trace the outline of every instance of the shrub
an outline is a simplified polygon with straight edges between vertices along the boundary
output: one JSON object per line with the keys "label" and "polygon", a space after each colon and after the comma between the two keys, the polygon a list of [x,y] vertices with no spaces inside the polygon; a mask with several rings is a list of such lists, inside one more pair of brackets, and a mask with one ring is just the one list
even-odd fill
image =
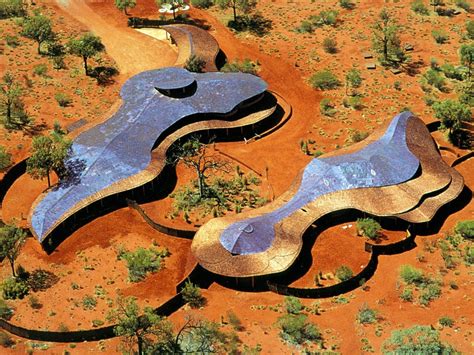
{"label": "shrub", "polygon": [[286,296],[284,300],[287,313],[292,314],[298,314],[302,311],[303,307],[303,306],[298,298],[293,296]]}
{"label": "shrub", "polygon": [[29,306],[34,309],[41,309],[42,307],[42,305],[37,297],[33,295],[31,295],[30,297],[29,295],[28,302]]}
{"label": "shrub", "polygon": [[334,107],[334,104],[332,104],[329,98],[323,98],[320,103],[320,111],[323,115],[327,116],[332,117],[335,115],[336,111]]}
{"label": "shrub", "polygon": [[442,316],[438,321],[441,326],[446,327],[452,327],[454,324],[454,320],[451,318],[447,316]]}
{"label": "shrub", "polygon": [[465,238],[474,238],[474,220],[468,220],[464,221],[458,221],[455,227],[455,232],[459,234]]}
{"label": "shrub", "polygon": [[242,62],[236,61],[238,60],[228,63],[226,63],[221,69],[222,72],[241,72],[256,75],[259,69],[259,65],[258,62],[254,62],[248,58],[244,58]]}
{"label": "shrub", "polygon": [[23,299],[29,292],[29,288],[27,283],[23,280],[16,278],[10,277],[3,281],[2,285],[3,297],[5,299]]}
{"label": "shrub", "polygon": [[432,280],[430,280],[427,284],[423,285],[422,291],[419,298],[419,303],[424,306],[428,306],[431,301],[440,297],[441,293],[441,288],[438,282],[436,282]]}
{"label": "shrub", "polygon": [[349,138],[351,143],[355,143],[359,142],[363,140],[369,136],[369,133],[365,131],[353,130],[352,130]]}
{"label": "shrub", "polygon": [[13,316],[14,310],[8,304],[4,299],[0,298],[0,319],[3,319],[8,320]]}
{"label": "shrub", "polygon": [[193,308],[199,308],[205,305],[206,300],[205,299],[202,295],[199,287],[193,284],[189,281],[186,281],[185,285],[181,291],[181,293],[185,302],[189,303],[192,309]]}
{"label": "shrub", "polygon": [[286,314],[278,319],[278,323],[281,329],[280,336],[282,339],[292,344],[298,345],[308,341],[311,342],[322,342],[322,334],[314,324],[307,322],[307,316],[303,314]]}
{"label": "shrub", "polygon": [[97,301],[93,296],[87,295],[83,297],[82,301],[82,305],[84,310],[93,310],[97,304]]}
{"label": "shrub", "polygon": [[371,218],[359,218],[356,223],[357,229],[357,233],[366,237],[372,240],[376,240],[379,235],[382,229],[380,224],[378,222]]}
{"label": "shrub", "polygon": [[7,152],[5,147],[1,146],[0,147],[0,171],[4,171],[7,168],[12,164],[11,158],[11,154]]}
{"label": "shrub", "polygon": [[362,101],[361,97],[357,95],[358,96],[353,96],[347,97],[343,99],[343,103],[344,107],[348,108],[350,107],[356,110],[362,110],[364,106],[362,102]]}
{"label": "shrub", "polygon": [[342,265],[336,269],[335,275],[341,282],[346,281],[353,277],[353,272],[348,266],[344,265]]}
{"label": "shrub", "polygon": [[129,280],[132,282],[137,282],[142,280],[146,277],[147,273],[152,273],[160,270],[163,266],[163,262],[164,258],[170,255],[168,249],[159,250],[154,247],[147,249],[140,247],[135,251],[129,252],[124,250],[118,257],[126,261],[129,275]]}
{"label": "shrub", "polygon": [[424,0],[416,0],[412,2],[410,6],[411,6],[411,10],[416,13],[422,15],[429,15],[429,11],[427,7],[425,5],[423,1]]}
{"label": "shrub", "polygon": [[393,86],[397,91],[401,91],[402,85],[403,84],[399,81],[395,81]]}
{"label": "shrub", "polygon": [[61,107],[65,107],[69,106],[72,102],[72,100],[67,94],[63,93],[56,93],[54,97],[55,97],[55,99],[59,105]]}
{"label": "shrub", "polygon": [[206,64],[205,60],[200,57],[195,55],[196,54],[192,54],[187,60],[185,63],[184,68],[189,71],[192,72],[198,73],[202,73],[204,68]]}
{"label": "shrub", "polygon": [[407,287],[405,288],[404,288],[399,297],[404,301],[409,302],[413,301],[413,292],[412,288],[408,287]]}
{"label": "shrub", "polygon": [[317,89],[324,90],[334,89],[340,86],[340,82],[336,76],[329,70],[325,69],[327,70],[322,70],[317,72],[310,77],[309,82],[312,87]]}
{"label": "shrub", "polygon": [[339,0],[339,4],[342,8],[347,9],[353,9],[354,7],[354,2],[353,4],[351,0]]}
{"label": "shrub", "polygon": [[464,250],[464,260],[466,263],[470,265],[474,264],[474,246],[467,245]]}
{"label": "shrub", "polygon": [[97,328],[95,327],[99,327],[103,325],[104,325],[104,321],[98,319],[94,319],[93,321],[92,319],[92,327]]}
{"label": "shrub", "polygon": [[451,64],[447,63],[446,63],[441,66],[442,73],[443,72],[446,77],[452,79],[461,80],[463,79],[462,72],[457,68]]}
{"label": "shrub", "polygon": [[15,341],[5,332],[4,331],[0,331],[0,345],[5,348],[9,348],[15,345]]}
{"label": "shrub", "polygon": [[377,312],[373,309],[369,308],[367,304],[364,304],[359,310],[359,311],[356,317],[357,321],[361,324],[371,324],[376,322],[377,320]]}
{"label": "shrub", "polygon": [[295,28],[295,31],[299,33],[312,33],[314,30],[313,24],[309,21],[305,20],[301,22],[299,26]]}
{"label": "shrub", "polygon": [[383,343],[382,350],[384,354],[446,354],[457,353],[451,345],[442,343],[439,337],[439,332],[431,327],[427,326],[416,325],[416,326],[409,328],[400,330],[396,330],[391,333],[391,337]]}
{"label": "shrub", "polygon": [[17,36],[7,35],[5,37],[6,44],[11,47],[14,48],[18,47],[20,44],[19,38]]}
{"label": "shrub", "polygon": [[45,64],[39,64],[35,66],[34,65],[33,72],[34,74],[40,76],[46,76],[48,69],[47,65]]}
{"label": "shrub", "polygon": [[240,331],[244,330],[244,328],[241,321],[235,313],[231,310],[230,310],[228,311],[227,312],[227,317],[229,322],[236,331]]}
{"label": "shrub", "polygon": [[329,37],[325,37],[323,41],[323,48],[325,52],[332,54],[337,53],[337,41],[333,38]]}
{"label": "shrub", "polygon": [[0,19],[5,18],[17,17],[26,15],[25,14],[25,9],[24,5],[23,0],[0,0]]}
{"label": "shrub", "polygon": [[467,35],[469,39],[474,39],[474,20],[473,20],[466,22],[466,27]]}
{"label": "shrub", "polygon": [[213,1],[211,0],[191,0],[191,5],[197,8],[204,9],[206,9],[212,6],[213,5]]}
{"label": "shrub", "polygon": [[423,271],[414,267],[410,265],[402,265],[400,269],[400,276],[403,280],[405,282],[408,284],[420,285],[421,284],[425,281],[425,277]]}
{"label": "shrub", "polygon": [[449,38],[448,34],[445,31],[441,30],[432,30],[432,35],[436,42],[436,43],[441,44],[443,44],[447,42]]}
{"label": "shrub", "polygon": [[467,12],[470,12],[471,6],[469,2],[470,1],[464,0],[456,0],[455,3],[459,8],[461,8]]}
{"label": "shrub", "polygon": [[312,22],[314,26],[319,27],[324,25],[335,26],[337,22],[338,11],[334,10],[324,10],[326,11],[322,11],[317,15],[310,16],[309,20]]}
{"label": "shrub", "polygon": [[359,88],[361,86],[363,79],[362,79],[360,71],[354,68],[351,68],[347,73],[345,78],[346,80],[346,85],[349,87],[355,88]]}
{"label": "shrub", "polygon": [[428,69],[426,73],[423,76],[427,83],[437,88],[438,90],[443,91],[445,90],[445,80],[440,73],[432,69]]}

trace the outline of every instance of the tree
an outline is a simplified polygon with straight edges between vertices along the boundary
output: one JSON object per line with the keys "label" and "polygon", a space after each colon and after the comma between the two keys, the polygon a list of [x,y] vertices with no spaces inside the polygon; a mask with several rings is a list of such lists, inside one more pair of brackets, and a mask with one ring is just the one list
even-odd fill
{"label": "tree", "polygon": [[173,15],[173,19],[176,20],[176,11],[180,6],[180,4],[175,0],[155,0],[157,7],[160,7],[165,4],[169,4],[170,8],[172,11]]}
{"label": "tree", "polygon": [[472,21],[467,21],[466,26],[467,35],[469,39],[474,39],[474,20],[470,20]]}
{"label": "tree", "polygon": [[462,45],[460,49],[460,58],[461,64],[467,67],[468,71],[468,80],[470,80],[471,79],[472,69],[474,65],[474,43],[473,43],[466,45]]}
{"label": "tree", "polygon": [[345,77],[346,87],[346,95],[348,91],[348,88],[359,88],[362,82],[362,78],[359,70],[352,68],[347,73]]}
{"label": "tree", "polygon": [[303,310],[303,306],[298,298],[293,296],[288,296],[284,298],[285,306],[286,309],[288,314],[298,314]]}
{"label": "tree", "polygon": [[466,105],[457,101],[452,100],[448,100],[436,102],[433,107],[435,113],[435,117],[441,121],[442,128],[448,129],[448,137],[452,138],[454,134],[458,132],[461,128],[463,121],[471,121],[471,112],[470,108]]}
{"label": "tree", "polygon": [[104,51],[105,48],[101,41],[100,37],[96,36],[91,33],[87,33],[79,38],[75,39],[71,39],[68,43],[69,52],[75,56],[82,57],[84,65],[85,74],[89,75],[88,63],[88,59],[94,56],[100,52]]}
{"label": "tree", "polygon": [[193,136],[182,145],[175,144],[172,150],[171,156],[168,160],[168,163],[175,164],[181,161],[189,168],[195,169],[198,181],[199,193],[200,200],[208,196],[209,189],[207,187],[206,181],[208,177],[207,173],[210,171],[227,171],[228,162],[220,160],[215,156],[209,155],[206,144],[201,143],[198,136]]}
{"label": "tree", "polygon": [[467,220],[463,221],[458,221],[455,227],[455,232],[461,235],[462,237],[467,238],[474,238],[474,220]]}
{"label": "tree", "polygon": [[41,15],[37,15],[30,17],[28,17],[24,20],[22,29],[21,34],[26,37],[35,40],[39,46],[37,48],[38,54],[41,54],[41,44],[46,41],[54,39],[54,33],[52,29],[51,21],[48,17]]}
{"label": "tree", "polygon": [[124,11],[124,14],[128,16],[127,9],[130,8],[134,8],[136,5],[136,0],[115,0],[115,5],[119,10]]}
{"label": "tree", "polygon": [[410,328],[392,331],[390,338],[383,343],[382,350],[384,354],[452,354],[457,352],[452,346],[441,342],[438,331],[429,326],[416,325]]}
{"label": "tree", "polygon": [[425,5],[423,1],[424,0],[414,0],[411,4],[411,9],[412,11],[421,15],[427,15],[429,14],[429,10],[428,9]]}
{"label": "tree", "polygon": [[333,54],[337,53],[337,42],[334,38],[330,37],[326,37],[323,41],[323,49],[328,53]]}
{"label": "tree", "polygon": [[193,308],[198,308],[202,307],[206,303],[206,299],[202,296],[200,288],[189,281],[188,280],[185,284],[185,285],[181,291],[181,293],[185,302],[189,303],[192,309]]}
{"label": "tree", "polygon": [[324,90],[333,89],[337,87],[341,84],[337,77],[329,70],[326,69],[319,71],[312,75],[309,80],[310,85],[314,88],[321,89],[319,90]]}
{"label": "tree", "polygon": [[20,85],[16,82],[12,74],[8,72],[6,72],[0,85],[1,103],[5,110],[5,122],[7,126],[11,126],[13,123],[13,116],[16,111],[20,111],[20,116],[23,112],[23,104],[21,98],[22,93],[22,89]]}
{"label": "tree", "polygon": [[59,134],[53,131],[49,136],[40,136],[33,138],[32,147],[32,155],[27,161],[27,172],[35,179],[41,179],[47,176],[48,183],[48,187],[51,187],[50,176],[50,172],[53,171],[60,177],[65,174],[65,161],[69,155],[72,142],[61,134]]}
{"label": "tree", "polygon": [[382,64],[386,65],[395,61],[397,62],[405,60],[405,58],[398,35],[400,29],[397,23],[385,8],[379,13],[379,19],[373,26],[373,36],[372,45],[374,50],[378,53],[382,54]]}
{"label": "tree", "polygon": [[202,73],[204,68],[206,64],[205,60],[200,57],[195,55],[196,54],[193,54],[186,60],[184,68],[189,71],[197,73]]}
{"label": "tree", "polygon": [[335,276],[342,282],[346,281],[353,277],[353,273],[350,267],[346,266],[347,265],[342,265],[336,269]]}
{"label": "tree", "polygon": [[0,3],[0,19],[13,17],[24,16],[26,12],[25,9],[24,1],[22,0],[1,0]]}
{"label": "tree", "polygon": [[168,353],[174,353],[180,349],[174,347],[174,337],[171,323],[167,320],[154,313],[152,308],[145,306],[144,313],[140,316],[140,308],[136,302],[136,298],[132,297],[125,298],[119,297],[117,301],[117,308],[113,309],[107,316],[108,320],[117,323],[114,327],[114,333],[118,336],[124,337],[125,342],[130,350],[137,346],[138,354],[144,354],[148,347],[160,345],[161,352]]}
{"label": "tree", "polygon": [[7,151],[4,146],[0,146],[0,171],[3,171],[7,169],[12,163],[11,158],[11,154],[8,152]]}
{"label": "tree", "polygon": [[278,320],[278,324],[281,328],[280,337],[286,341],[292,344],[299,345],[309,341],[309,342],[322,343],[323,340],[322,335],[318,328],[314,324],[307,321],[307,315],[303,314],[288,314],[281,316]]}
{"label": "tree", "polygon": [[380,233],[382,229],[379,223],[373,219],[371,218],[359,218],[361,219],[357,219],[357,233],[366,237],[372,240],[376,239]]}
{"label": "tree", "polygon": [[250,11],[254,9],[257,3],[256,0],[216,0],[216,4],[222,9],[232,8],[234,21],[237,21],[237,10],[239,10],[243,13],[246,14],[250,12]]}
{"label": "tree", "polygon": [[433,11],[436,12],[437,7],[442,5],[443,3],[443,1],[441,0],[430,0],[430,5],[433,6]]}
{"label": "tree", "polygon": [[0,259],[7,258],[10,264],[13,277],[17,277],[15,270],[15,262],[18,256],[26,238],[26,233],[24,230],[13,225],[7,224],[0,228]]}

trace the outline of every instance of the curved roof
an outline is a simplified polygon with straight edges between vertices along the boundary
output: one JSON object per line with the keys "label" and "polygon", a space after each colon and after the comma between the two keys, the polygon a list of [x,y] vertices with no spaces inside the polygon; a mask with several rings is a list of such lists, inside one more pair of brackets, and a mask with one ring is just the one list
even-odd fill
{"label": "curved roof", "polygon": [[192,244],[192,250],[201,265],[210,271],[222,275],[236,277],[254,276],[276,273],[286,270],[294,261],[300,252],[303,232],[313,223],[318,224],[318,219],[328,213],[346,209],[357,209],[377,216],[393,216],[417,223],[429,221],[441,206],[457,197],[463,189],[463,180],[459,173],[443,162],[426,127],[421,120],[407,112],[396,116],[389,125],[385,134],[380,130],[361,142],[346,149],[334,152],[315,159],[303,170],[289,190],[269,205],[234,216],[213,219],[202,226],[196,234]]}
{"label": "curved roof", "polygon": [[[143,72],[133,77],[124,84],[121,91],[123,103],[119,111],[106,121],[80,134],[74,141],[71,149],[72,153],[66,164],[73,173],[71,179],[63,182],[40,197],[30,213],[30,225],[35,236],[41,241],[79,205],[89,204],[106,196],[102,192],[115,183],[130,179],[144,171],[151,164],[151,151],[157,139],[163,139],[165,132],[176,123],[185,120],[189,115],[204,114],[200,119],[205,120],[205,114],[226,114],[231,112],[242,102],[262,94],[267,88],[266,82],[255,76],[241,73],[206,73],[202,74],[190,73],[178,67]],[[188,82],[192,79],[197,85],[196,91],[190,96],[178,99],[167,97],[155,89],[171,82],[173,77]]]}

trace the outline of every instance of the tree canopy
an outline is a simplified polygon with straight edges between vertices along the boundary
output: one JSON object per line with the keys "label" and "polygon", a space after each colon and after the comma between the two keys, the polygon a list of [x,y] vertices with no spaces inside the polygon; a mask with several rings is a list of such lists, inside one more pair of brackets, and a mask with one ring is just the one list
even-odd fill
{"label": "tree canopy", "polygon": [[24,20],[22,29],[21,34],[26,37],[35,40],[39,46],[37,48],[38,54],[41,54],[41,44],[46,41],[54,39],[54,33],[52,27],[51,20],[47,17],[39,14],[34,16],[28,17]]}
{"label": "tree canopy", "polygon": [[357,219],[357,230],[358,234],[360,234],[372,240],[377,239],[382,228],[378,222],[371,218],[361,218]]}
{"label": "tree canopy", "polygon": [[88,63],[88,59],[92,57],[105,50],[105,47],[102,43],[100,37],[96,36],[91,33],[87,33],[79,38],[71,39],[68,43],[69,52],[72,54],[83,58],[85,74],[89,75]]}
{"label": "tree canopy", "polygon": [[405,60],[405,55],[401,47],[401,42],[398,35],[400,30],[400,28],[395,19],[390,14],[387,9],[383,8],[379,14],[379,20],[372,26],[373,31],[372,48],[378,53],[382,55],[381,62],[385,65],[390,65]]}
{"label": "tree canopy", "polygon": [[238,10],[244,14],[248,13],[256,7],[257,1],[255,0],[216,0],[216,4],[222,9],[232,8],[234,21],[237,21],[237,10]]}
{"label": "tree canopy", "polygon": [[466,45],[462,45],[460,49],[460,58],[461,64],[467,67],[468,71],[468,78],[470,81],[471,77],[472,71],[474,64],[474,43],[473,43]]}
{"label": "tree canopy", "polygon": [[450,140],[461,129],[463,121],[471,121],[471,112],[470,108],[466,105],[457,101],[452,100],[448,99],[448,100],[436,102],[433,106],[436,118],[440,119],[442,128],[448,129],[448,133]]}
{"label": "tree canopy", "polygon": [[6,224],[0,228],[0,259],[6,258],[9,262],[11,267],[12,275],[16,278],[15,266],[15,262],[20,253],[22,247],[26,238],[26,232],[22,229],[10,224]]}
{"label": "tree canopy", "polygon": [[0,83],[0,96],[2,109],[5,121],[4,122],[8,128],[15,124],[14,119],[15,116],[20,116],[20,117],[24,115],[23,104],[21,98],[23,91],[21,86],[16,82],[14,77],[10,72],[6,72],[3,77]]}
{"label": "tree canopy", "polygon": [[124,11],[124,14],[128,16],[127,9],[132,8],[134,8],[136,5],[136,0],[115,0],[115,5],[119,10]]}

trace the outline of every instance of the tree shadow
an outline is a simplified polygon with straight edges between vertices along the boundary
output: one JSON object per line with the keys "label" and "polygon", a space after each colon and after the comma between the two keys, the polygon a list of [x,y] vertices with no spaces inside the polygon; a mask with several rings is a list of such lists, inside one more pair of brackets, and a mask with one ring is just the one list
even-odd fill
{"label": "tree shadow", "polygon": [[413,62],[403,63],[400,64],[400,69],[410,76],[415,76],[419,74],[420,72],[420,68],[422,68],[425,64],[422,58],[418,60]]}
{"label": "tree shadow", "polygon": [[90,71],[89,76],[92,77],[96,79],[98,84],[102,86],[112,85],[115,81],[114,77],[119,74],[119,72],[117,68],[106,66],[99,66],[97,67],[96,67]]}
{"label": "tree shadow", "polygon": [[80,159],[71,159],[65,162],[64,169],[59,175],[61,177],[59,182],[55,189],[63,188],[67,188],[76,185],[80,184],[82,172],[87,168],[86,163],[84,159]]}

